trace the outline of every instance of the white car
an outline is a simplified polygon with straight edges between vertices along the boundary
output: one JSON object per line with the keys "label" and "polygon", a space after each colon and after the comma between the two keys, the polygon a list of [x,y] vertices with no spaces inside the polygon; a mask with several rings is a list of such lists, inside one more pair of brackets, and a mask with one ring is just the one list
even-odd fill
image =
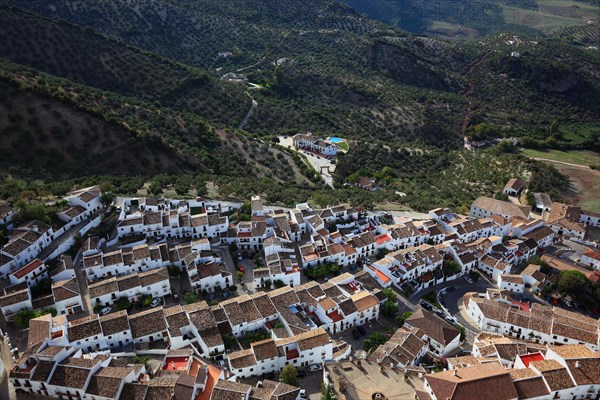
{"label": "white car", "polygon": [[474,283],[473,282],[473,280],[468,276],[467,276],[463,279],[466,279],[464,280],[470,284]]}
{"label": "white car", "polygon": [[305,389],[301,389],[299,393],[299,397],[304,399],[304,398],[308,397],[306,395],[306,393]]}
{"label": "white car", "polygon": [[111,312],[112,311],[111,307],[105,307],[100,310],[100,315],[105,315]]}
{"label": "white car", "polygon": [[308,366],[308,370],[311,372],[315,372],[321,370],[322,370],[322,365],[318,364],[312,364]]}
{"label": "white car", "polygon": [[457,321],[455,317],[451,316],[446,316],[445,319],[449,322],[453,324],[457,323]]}
{"label": "white car", "polygon": [[154,298],[150,304],[151,307],[155,307],[159,305],[162,301],[162,299],[158,298]]}

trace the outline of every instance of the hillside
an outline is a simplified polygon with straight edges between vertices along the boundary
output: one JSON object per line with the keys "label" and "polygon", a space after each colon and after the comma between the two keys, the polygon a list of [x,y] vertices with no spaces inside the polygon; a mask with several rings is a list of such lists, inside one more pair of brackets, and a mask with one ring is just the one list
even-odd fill
{"label": "hillside", "polygon": [[[350,9],[337,4],[316,0],[301,3],[296,1],[208,2],[173,1],[168,3],[151,1],[138,4],[133,9],[127,1],[102,2],[78,2],[76,8],[69,2],[55,2],[51,6],[44,2],[26,0],[13,3],[54,19],[61,19],[92,28],[96,31],[180,62],[206,69],[211,78],[220,78],[227,73],[234,73],[258,85],[259,89],[249,92],[258,103],[257,109],[245,128],[260,135],[281,133],[293,130],[335,131],[354,137],[386,137],[407,140],[430,139],[419,131],[438,124],[441,131],[435,140],[443,145],[458,146],[459,139],[455,132],[460,126],[463,117],[458,112],[463,106],[460,93],[465,86],[459,74],[445,65],[461,64],[470,57],[456,49],[440,56],[448,63],[439,64],[439,56],[433,57],[421,51],[421,47],[405,43],[406,37],[404,33],[363,18]],[[249,108],[250,98],[246,96],[235,104],[217,105],[225,115],[210,116],[203,109],[198,92],[184,83],[176,92],[176,106],[236,128],[242,117],[235,118],[228,112],[232,107]],[[453,104],[451,113],[437,113],[436,104]],[[433,108],[421,104],[425,97],[436,103]],[[219,57],[218,52],[230,52],[228,57]],[[213,87],[223,87],[212,82]]]}
{"label": "hillside", "polygon": [[457,39],[473,39],[494,33],[505,31],[517,31],[522,34],[545,35],[565,27],[584,27],[588,21],[595,21],[596,27],[600,13],[594,0],[480,0],[476,1],[454,0],[406,0],[402,1],[388,0],[342,0],[348,5],[372,18],[417,34],[432,34]]}
{"label": "hillside", "polygon": [[[540,32],[519,27],[519,40],[509,45],[510,34],[494,34],[477,42],[451,42],[429,37],[419,37],[366,18],[345,5],[322,0],[193,1],[175,0],[168,2],[151,1],[135,4],[122,0],[80,1],[76,3],[60,0],[51,4],[38,0],[5,0],[21,8],[86,27],[80,28],[50,21],[32,21],[32,15],[8,18],[6,35],[24,34],[35,38],[27,48],[11,47],[0,54],[13,60],[71,79],[86,77],[85,83],[110,90],[131,87],[126,78],[142,72],[141,82],[162,81],[141,92],[164,106],[194,113],[221,127],[238,128],[253,99],[257,104],[243,129],[262,136],[273,136],[309,130],[327,135],[333,133],[351,138],[413,141],[457,149],[462,143],[462,134],[469,126],[485,122],[493,126],[493,135],[521,135],[533,130],[546,131],[553,120],[562,121],[577,136],[584,126],[598,122],[598,87],[595,72],[600,69],[597,53],[570,46],[571,39],[539,39]],[[107,51],[89,55],[89,59],[107,58],[115,61],[107,68],[89,75],[103,78],[87,78],[88,64],[75,59],[60,44],[65,37],[81,50],[88,41]],[[477,3],[486,13],[480,28],[517,29],[517,25],[508,23],[503,7],[517,7],[513,0],[489,0]],[[510,75],[506,69],[513,51],[523,54],[521,70]],[[439,12],[459,19],[461,8],[452,0],[440,5]],[[57,56],[29,59],[38,42]],[[541,0],[518,3],[522,9],[535,10]],[[231,83],[223,79],[228,73],[253,85]],[[46,59],[64,59],[65,66],[48,66]],[[581,18],[587,18],[591,10],[581,6]],[[95,34],[92,30],[122,41],[117,42]],[[374,7],[387,2],[381,0],[367,3]],[[403,2],[405,13],[413,2]],[[104,64],[91,62],[91,70]],[[564,12],[546,7],[544,12]]]}
{"label": "hillside", "polygon": [[0,146],[1,162],[6,171],[22,171],[27,175],[66,177],[99,174],[152,175],[163,172],[177,173],[195,171],[232,177],[241,176],[256,178],[267,176],[274,180],[305,181],[287,155],[276,149],[255,154],[262,147],[257,144],[249,146],[246,138],[216,130],[200,118],[192,114],[157,106],[152,103],[99,90],[29,69],[4,60],[0,65],[0,80],[2,87],[0,126],[3,136]]}
{"label": "hillside", "polygon": [[[547,39],[525,29],[481,37],[478,41],[452,41],[430,36],[419,36],[365,17],[346,5],[324,0],[253,0],[195,1],[183,0],[132,2],[125,0],[74,1],[0,0],[0,69],[3,92],[0,117],[2,165],[17,174],[69,179],[92,175],[142,175],[148,178],[160,173],[200,176],[200,186],[209,181],[210,193],[243,198],[255,193],[265,193],[268,200],[290,205],[315,193],[356,204],[398,199],[396,192],[406,193],[405,201],[421,210],[435,203],[461,207],[480,194],[493,195],[504,178],[512,174],[526,177],[535,173],[536,167],[521,158],[506,154],[497,169],[479,173],[503,149],[479,155],[464,155],[462,135],[481,140],[515,136],[534,146],[568,146],[581,149],[594,143],[600,121],[600,56],[574,41],[585,41],[581,35],[595,35],[595,30],[566,29]],[[306,131],[348,138],[352,144],[348,156],[339,161],[335,192],[321,186],[320,178],[296,156],[275,145],[276,137]],[[370,195],[340,185],[361,171],[381,175],[386,166],[394,169],[387,189]],[[553,171],[543,171],[553,179],[543,189],[559,191],[565,184]]]}

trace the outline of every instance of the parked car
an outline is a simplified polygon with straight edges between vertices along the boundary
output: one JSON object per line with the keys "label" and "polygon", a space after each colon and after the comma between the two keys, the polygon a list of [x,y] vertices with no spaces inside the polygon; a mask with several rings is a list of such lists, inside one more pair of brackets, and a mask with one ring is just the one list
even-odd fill
{"label": "parked car", "polygon": [[421,301],[420,304],[422,307],[430,311],[433,309],[432,305],[428,303],[425,301]]}
{"label": "parked car", "polygon": [[470,283],[468,284],[473,284],[473,280],[468,276],[464,276],[466,277],[464,278],[466,282]]}
{"label": "parked car", "polygon": [[238,252],[237,257],[239,261],[243,260],[242,254]]}
{"label": "parked car", "polygon": [[442,298],[439,299],[441,305],[444,306],[446,306],[445,300]]}
{"label": "parked car", "polygon": [[223,292],[221,296],[224,299],[228,298],[230,294],[229,292]]}
{"label": "parked car", "polygon": [[352,335],[355,340],[358,340],[360,337],[360,333],[355,329],[352,330]]}
{"label": "parked car", "polygon": [[298,377],[302,378],[307,376],[307,373],[305,369],[298,369],[297,372],[297,377]]}
{"label": "parked car", "polygon": [[358,326],[357,327],[358,331],[363,335],[366,335],[366,331],[362,325]]}
{"label": "parked car", "polygon": [[318,364],[312,364],[308,366],[308,370],[311,372],[315,372],[321,370],[322,370],[322,365]]}
{"label": "parked car", "polygon": [[107,307],[109,306],[102,308],[100,311],[100,315],[105,315],[111,312],[112,311],[111,307]]}
{"label": "parked car", "polygon": [[216,296],[217,295],[213,292],[214,293],[209,293],[207,299],[210,301],[214,300]]}
{"label": "parked car", "polygon": [[456,323],[456,319],[452,316],[446,316],[445,319],[446,320],[452,324],[455,324]]}
{"label": "parked car", "polygon": [[162,299],[160,298],[154,298],[150,304],[151,307],[155,307],[159,305],[162,301]]}
{"label": "parked car", "polygon": [[176,292],[175,294],[174,292],[173,297],[174,302],[177,302],[178,304],[179,300],[179,296]]}
{"label": "parked car", "polygon": [[442,310],[438,310],[435,312],[439,317],[444,318],[445,318],[445,314]]}
{"label": "parked car", "polygon": [[303,398],[307,398],[305,389],[301,389],[299,393],[299,397],[305,399]]}

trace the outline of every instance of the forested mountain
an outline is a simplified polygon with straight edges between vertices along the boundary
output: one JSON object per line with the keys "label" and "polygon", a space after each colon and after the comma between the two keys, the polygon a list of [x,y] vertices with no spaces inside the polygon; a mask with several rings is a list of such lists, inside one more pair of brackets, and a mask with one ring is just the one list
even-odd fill
{"label": "forested mountain", "polygon": [[[578,145],[592,141],[600,118],[600,60],[598,53],[571,43],[569,38],[594,32],[566,30],[560,35],[545,38],[533,31],[522,30],[491,34],[476,41],[453,41],[410,33],[406,27],[371,20],[343,3],[326,0],[180,0],[132,2],[125,0],[1,0],[0,5],[0,84],[0,125],[4,139],[0,145],[3,164],[31,175],[76,176],[91,174],[118,174],[153,175],[159,172],[216,174],[233,186],[236,177],[291,182],[313,191],[314,173],[271,142],[276,136],[306,131],[349,138],[357,148],[370,143],[384,143],[396,147],[455,150],[461,149],[464,135],[480,138],[525,136],[534,143],[546,143],[552,123],[559,121],[567,136],[558,139]],[[351,172],[341,167],[340,182]]]}

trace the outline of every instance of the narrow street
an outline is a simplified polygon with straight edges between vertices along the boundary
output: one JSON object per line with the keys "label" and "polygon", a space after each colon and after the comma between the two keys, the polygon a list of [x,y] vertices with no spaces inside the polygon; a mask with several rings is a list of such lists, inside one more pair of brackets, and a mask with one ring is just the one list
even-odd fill
{"label": "narrow street", "polygon": [[82,298],[84,311],[87,315],[93,312],[93,306],[92,306],[88,287],[86,274],[83,268],[82,251],[80,250],[73,261],[73,266],[79,286],[80,292]]}

